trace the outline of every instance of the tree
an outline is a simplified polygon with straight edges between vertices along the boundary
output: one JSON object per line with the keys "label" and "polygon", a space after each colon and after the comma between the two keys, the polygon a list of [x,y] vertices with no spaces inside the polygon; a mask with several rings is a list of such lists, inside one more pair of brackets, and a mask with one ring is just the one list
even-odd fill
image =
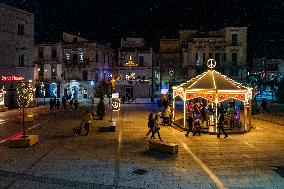
{"label": "tree", "polygon": [[23,138],[27,137],[26,136],[24,120],[25,116],[25,108],[33,106],[34,98],[34,92],[32,82],[21,81],[19,82],[18,82],[16,87],[18,96],[17,101],[19,107],[22,108],[23,112],[23,118],[22,122],[23,126]]}
{"label": "tree", "polygon": [[105,86],[102,82],[101,84],[98,88],[98,92],[99,98],[100,99],[98,104],[97,107],[97,113],[99,117],[99,119],[103,119],[103,116],[105,116],[105,108],[104,99],[104,95],[106,91],[105,88]]}

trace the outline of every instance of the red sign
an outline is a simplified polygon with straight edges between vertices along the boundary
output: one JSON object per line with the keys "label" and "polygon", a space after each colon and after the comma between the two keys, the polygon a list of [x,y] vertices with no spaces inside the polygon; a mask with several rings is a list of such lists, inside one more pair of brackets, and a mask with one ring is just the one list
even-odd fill
{"label": "red sign", "polygon": [[2,76],[1,79],[3,81],[20,81],[24,80],[24,77],[20,76],[16,76],[12,75],[14,76]]}

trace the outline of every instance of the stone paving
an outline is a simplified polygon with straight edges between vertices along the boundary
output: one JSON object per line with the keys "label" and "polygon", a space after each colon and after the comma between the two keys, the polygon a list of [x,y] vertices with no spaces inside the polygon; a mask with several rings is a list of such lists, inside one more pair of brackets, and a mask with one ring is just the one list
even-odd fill
{"label": "stone paving", "polygon": [[122,106],[119,116],[115,113],[113,118],[117,119],[117,129],[115,133],[98,132],[100,126],[107,126],[109,118],[109,113],[104,120],[95,120],[95,124],[92,128],[89,136],[73,137],[71,129],[81,123],[81,117],[85,110],[83,109],[78,112],[69,110],[57,112],[36,111],[40,114],[36,117],[35,122],[41,124],[28,132],[40,135],[40,143],[30,148],[12,149],[8,148],[6,143],[0,144],[0,188],[284,188],[284,178],[279,175],[276,170],[277,166],[284,167],[284,129],[282,125],[267,122],[257,119],[252,119],[254,127],[249,133],[238,135],[231,135],[227,138],[216,139],[216,136],[206,135],[185,137],[183,132],[178,131],[168,126],[162,126],[161,133],[164,142],[175,143],[179,144],[179,154],[172,156],[148,151],[148,139],[144,138],[147,128],[147,119],[151,106],[143,104],[139,105],[129,104]]}

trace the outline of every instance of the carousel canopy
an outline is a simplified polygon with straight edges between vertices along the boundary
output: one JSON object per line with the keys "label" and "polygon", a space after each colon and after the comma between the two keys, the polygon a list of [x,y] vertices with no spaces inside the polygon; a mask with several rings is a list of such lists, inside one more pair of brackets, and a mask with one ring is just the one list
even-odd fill
{"label": "carousel canopy", "polygon": [[185,91],[196,91],[201,90],[199,91],[208,90],[212,90],[216,91],[225,90],[238,90],[242,91],[243,90],[245,91],[249,89],[248,87],[241,85],[241,84],[214,70],[207,70],[209,71],[202,73],[204,74],[199,75],[184,83],[178,86],[172,88],[174,89],[178,89],[178,90],[182,89]]}
{"label": "carousel canopy", "polygon": [[180,96],[184,101],[189,100],[200,97],[207,99],[211,101],[220,102],[231,98],[239,100],[246,102],[252,97],[252,89],[241,84],[214,70],[209,70],[205,72],[178,86],[173,87],[173,97]]}

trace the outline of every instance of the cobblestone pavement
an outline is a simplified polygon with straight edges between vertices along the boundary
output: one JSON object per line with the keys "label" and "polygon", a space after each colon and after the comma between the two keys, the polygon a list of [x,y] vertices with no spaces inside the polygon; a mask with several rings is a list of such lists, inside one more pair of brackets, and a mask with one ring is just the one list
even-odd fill
{"label": "cobblestone pavement", "polygon": [[71,110],[46,113],[40,112],[36,120],[41,124],[28,132],[40,135],[40,143],[30,148],[13,149],[8,148],[6,143],[0,144],[0,188],[284,188],[283,168],[284,164],[284,126],[256,119],[252,119],[254,127],[249,133],[238,135],[231,135],[227,138],[216,139],[216,136],[206,135],[185,137],[183,132],[178,131],[168,126],[162,126],[161,134],[165,143],[176,143],[180,146],[178,155],[171,156],[148,151],[148,139],[144,138],[147,128],[147,120],[148,114],[151,109],[150,105],[137,105],[131,104],[122,106],[119,117],[116,113],[112,115],[117,121],[117,128],[115,133],[99,132],[99,127],[108,125],[109,115],[103,120],[95,120],[95,124],[92,128],[89,136],[74,137],[71,131],[73,127],[80,125],[84,109],[77,112]]}

